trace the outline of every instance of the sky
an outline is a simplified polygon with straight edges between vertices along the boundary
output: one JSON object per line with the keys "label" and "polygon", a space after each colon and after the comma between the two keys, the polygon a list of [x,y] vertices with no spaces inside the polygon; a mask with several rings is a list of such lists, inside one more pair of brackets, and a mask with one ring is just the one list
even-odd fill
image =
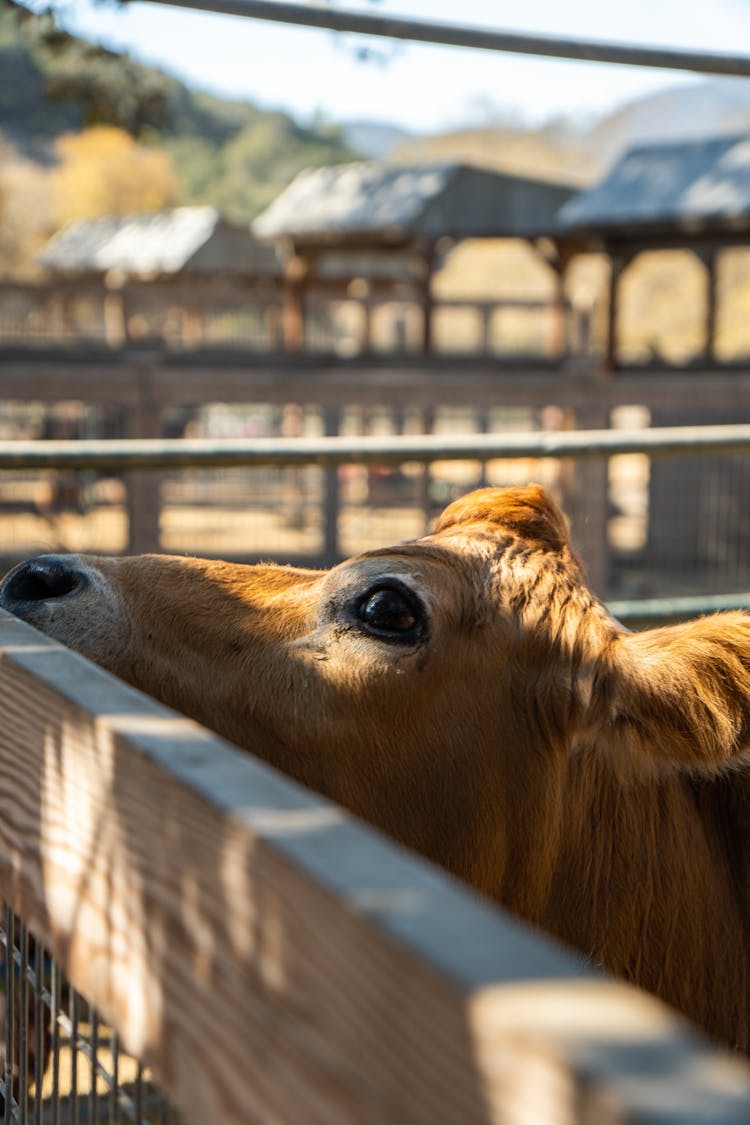
{"label": "sky", "polygon": [[[136,0],[121,6],[94,0],[69,0],[62,22],[71,30],[162,68],[204,90],[288,111],[305,122],[317,116],[336,122],[355,119],[385,121],[414,131],[435,132],[486,121],[493,113],[538,124],[560,115],[589,120],[639,95],[697,80],[695,76],[678,72],[548,59],[429,45],[404,44],[180,9]],[[374,5],[361,0],[339,0],[339,6],[379,13],[537,33],[681,48],[750,53],[750,0],[575,0],[527,0],[507,6],[491,0],[381,0]],[[369,44],[380,57],[376,62],[358,62],[357,48]]]}

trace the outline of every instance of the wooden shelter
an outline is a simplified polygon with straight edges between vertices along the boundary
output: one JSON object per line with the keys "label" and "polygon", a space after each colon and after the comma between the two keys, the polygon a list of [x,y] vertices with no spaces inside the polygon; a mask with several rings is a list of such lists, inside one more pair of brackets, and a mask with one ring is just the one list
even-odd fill
{"label": "wooden shelter", "polygon": [[52,238],[39,258],[59,293],[103,292],[105,335],[108,344],[123,344],[132,333],[133,321],[138,317],[148,325],[148,312],[171,304],[179,310],[183,340],[194,345],[203,339],[205,311],[227,301],[257,300],[266,307],[278,304],[280,267],[274,250],[256,239],[247,227],[231,224],[213,206],[193,206],[158,212],[76,221]]}
{"label": "wooden shelter", "polygon": [[[371,162],[321,168],[301,173],[252,225],[256,237],[277,244],[285,263],[285,339],[290,350],[302,348],[305,294],[312,288],[359,298],[367,318],[372,295],[408,292],[423,310],[422,351],[431,351],[433,306],[432,277],[442,255],[458,241],[469,238],[523,238],[531,240],[552,230],[557,211],[575,193],[572,187],[451,163],[399,166]],[[367,324],[364,333],[365,347],[370,333]]]}
{"label": "wooden shelter", "polygon": [[715,343],[717,312],[717,258],[724,247],[750,244],[750,135],[735,135],[700,140],[642,145],[627,151],[598,184],[567,202],[560,210],[554,242],[559,260],[566,264],[580,252],[604,252],[610,261],[606,366],[612,371],[617,365],[619,289],[624,272],[637,256],[646,250],[688,249],[695,253],[707,271],[704,360],[710,364],[716,361]]}
{"label": "wooden shelter", "polygon": [[[605,356],[605,369],[613,373],[618,367],[618,330],[621,284],[625,271],[643,251],[686,249],[693,253],[706,269],[706,297],[704,309],[703,354],[697,360],[705,370],[716,367],[717,265],[722,251],[732,246],[750,245],[750,135],[644,145],[629,149],[598,184],[561,207],[555,241],[561,260],[569,261],[579,252],[604,252],[610,263]],[[648,555],[657,566],[675,571],[699,567],[703,524],[714,517],[720,536],[729,520],[738,554],[745,557],[750,546],[750,530],[744,517],[750,502],[745,474],[732,471],[730,460],[718,458],[680,465],[668,459],[654,459],[649,472],[649,502]],[[736,422],[738,405],[733,388],[716,388],[713,403],[696,403],[692,373],[689,384],[683,377],[681,391],[666,403],[649,405],[652,426]]]}

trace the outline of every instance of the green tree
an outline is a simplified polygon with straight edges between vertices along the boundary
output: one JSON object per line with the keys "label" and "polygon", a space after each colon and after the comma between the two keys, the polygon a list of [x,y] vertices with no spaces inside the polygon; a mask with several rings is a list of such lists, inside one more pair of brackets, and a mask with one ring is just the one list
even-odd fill
{"label": "green tree", "polygon": [[326,136],[302,128],[286,115],[269,113],[242,130],[224,148],[222,154],[223,175],[214,188],[216,201],[229,216],[238,221],[250,221],[303,169],[328,164],[346,162],[357,158],[342,144],[337,135]]}

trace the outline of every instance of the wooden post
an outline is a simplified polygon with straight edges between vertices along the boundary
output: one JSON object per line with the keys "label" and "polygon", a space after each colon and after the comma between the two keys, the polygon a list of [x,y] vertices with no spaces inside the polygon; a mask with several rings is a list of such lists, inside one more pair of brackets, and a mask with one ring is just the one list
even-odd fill
{"label": "wooden post", "polygon": [[574,332],[573,353],[580,357],[589,355],[592,347],[592,314],[593,310],[591,306],[583,307],[579,306],[574,309]]}
{"label": "wooden post", "polygon": [[266,306],[265,313],[265,322],[268,347],[272,350],[281,350],[284,345],[282,308],[276,301],[272,301]]}
{"label": "wooden post", "polygon": [[[336,565],[341,559],[338,534],[340,502],[338,466],[329,466],[324,469],[324,536],[323,549],[324,565],[328,567]],[[326,436],[338,436],[340,425],[340,409],[327,406],[324,411],[324,427]]]}
{"label": "wooden post", "polygon": [[198,347],[204,343],[205,337],[205,323],[204,310],[201,304],[196,300],[183,309],[183,324],[182,328],[183,342],[187,347],[192,348]]}
{"label": "wooden post", "polygon": [[125,312],[124,289],[126,278],[123,272],[118,269],[111,269],[105,274],[104,283],[105,288],[103,300],[104,329],[106,343],[113,348],[121,348],[127,341],[127,325]]}
{"label": "wooden post", "polygon": [[611,373],[617,369],[618,359],[619,301],[621,277],[635,255],[625,255],[620,252],[608,251],[610,263],[610,276],[608,292],[607,329],[605,348],[604,370]]}
{"label": "wooden post", "polygon": [[286,264],[284,276],[285,284],[285,295],[283,319],[284,323],[283,333],[285,351],[298,352],[304,349],[305,341],[305,293],[309,267],[308,259],[296,253]]}
{"label": "wooden post", "polygon": [[[160,547],[161,485],[162,474],[152,471],[132,471],[126,474],[126,503],[128,519],[128,554],[138,554],[158,551]],[[126,412],[127,436],[135,438],[151,438],[163,436],[161,407],[151,398],[149,379],[143,378],[139,381],[139,401]]]}
{"label": "wooden post", "polygon": [[569,262],[561,259],[553,265],[554,293],[551,309],[551,322],[548,340],[548,355],[553,361],[562,362],[567,356],[567,306],[565,290],[565,279]]}
{"label": "wooden post", "polygon": [[694,253],[702,262],[706,271],[706,290],[704,344],[704,359],[709,364],[714,364],[716,360],[716,335],[718,304],[717,297],[717,270],[718,250],[714,248],[708,249],[695,249]]}
{"label": "wooden post", "polygon": [[482,354],[489,355],[492,351],[492,328],[495,306],[488,303],[481,306],[478,311],[479,311],[481,326],[481,339],[480,350]]}
{"label": "wooden post", "polygon": [[372,316],[373,310],[369,283],[367,283],[367,291],[360,300],[361,319],[359,343],[359,351],[362,353],[368,353],[372,347]]}
{"label": "wooden post", "polygon": [[64,291],[59,300],[59,308],[61,335],[63,340],[72,340],[76,338],[77,330],[73,298]]}
{"label": "wooden post", "polygon": [[548,339],[547,354],[554,361],[561,362],[566,358],[568,329],[567,320],[568,309],[565,290],[565,280],[569,266],[580,247],[564,241],[558,241],[546,238],[529,239],[529,245],[552,271],[554,280],[554,291],[551,307],[551,324]]}
{"label": "wooden post", "polygon": [[[609,461],[606,456],[583,458],[576,462],[568,480],[561,479],[561,486],[568,489],[563,498],[563,506],[571,522],[573,539],[584,563],[589,583],[597,595],[604,598],[609,594],[610,553],[608,535],[609,503]],[[579,430],[608,429],[610,425],[610,412],[607,406],[576,407],[574,428]]]}
{"label": "wooden post", "polygon": [[[490,432],[491,423],[490,410],[486,405],[481,407],[477,410],[476,417],[477,432],[484,435]],[[480,467],[477,482],[477,487],[482,488],[488,486],[487,460],[480,461]]]}
{"label": "wooden post", "polygon": [[[419,479],[419,491],[420,505],[423,512],[425,533],[431,529],[432,519],[432,506],[430,492],[431,475],[430,464],[425,461]],[[435,408],[427,407],[421,410],[422,431],[425,435],[433,432],[435,421]]]}
{"label": "wooden post", "polygon": [[433,328],[434,300],[432,285],[435,257],[435,247],[433,242],[425,247],[423,254],[423,275],[421,283],[422,334],[422,353],[427,356],[433,352]]}
{"label": "wooden post", "polygon": [[104,322],[106,343],[113,348],[121,348],[125,343],[127,333],[125,319],[122,293],[107,291],[104,296]]}
{"label": "wooden post", "polygon": [[371,349],[373,287],[369,279],[361,277],[355,277],[347,287],[347,296],[356,303],[359,314],[359,323],[356,330],[356,345],[358,353],[368,353]]}

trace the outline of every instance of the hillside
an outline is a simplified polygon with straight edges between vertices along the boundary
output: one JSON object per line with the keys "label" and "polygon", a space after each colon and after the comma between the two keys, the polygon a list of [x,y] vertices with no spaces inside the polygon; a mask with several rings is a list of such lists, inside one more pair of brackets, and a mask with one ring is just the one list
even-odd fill
{"label": "hillside", "polygon": [[356,155],[343,140],[338,128],[302,126],[286,114],[265,110],[249,103],[224,100],[192,89],[156,68],[146,66],[58,30],[51,15],[31,16],[12,8],[0,12],[0,132],[19,156],[42,163],[52,162],[54,141],[63,134],[97,124],[117,125],[144,142],[169,152],[178,177],[180,202],[215,202],[231,219],[247,221],[260,211],[303,166],[352,160]]}
{"label": "hillside", "polygon": [[741,78],[719,78],[678,86],[628,102],[596,123],[586,132],[586,145],[609,161],[630,145],[669,140],[678,141],[717,135],[750,132],[750,83]]}

